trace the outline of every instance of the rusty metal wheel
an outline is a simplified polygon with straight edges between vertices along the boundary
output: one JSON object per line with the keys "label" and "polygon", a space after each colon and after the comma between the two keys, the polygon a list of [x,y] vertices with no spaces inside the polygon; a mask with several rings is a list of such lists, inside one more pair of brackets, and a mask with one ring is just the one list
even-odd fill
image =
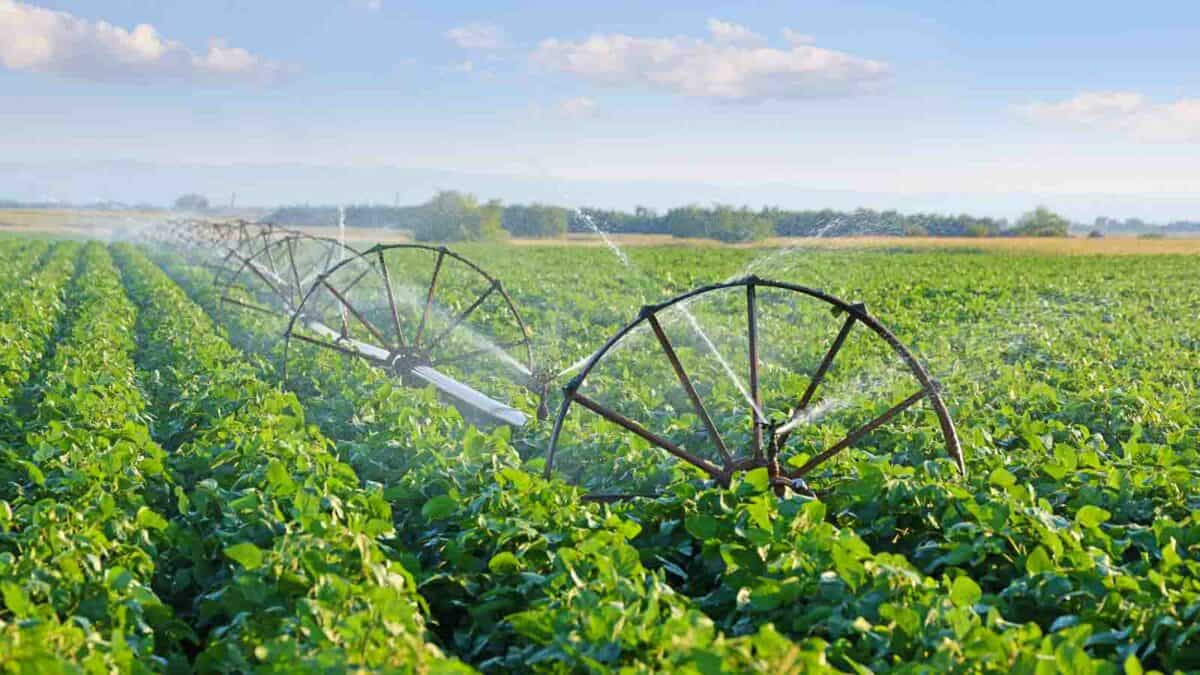
{"label": "rusty metal wheel", "polygon": [[[318,276],[295,307],[285,335],[283,372],[286,379],[298,352],[296,342],[365,361],[414,386],[431,385],[461,405],[494,420],[517,426],[527,423],[527,414],[500,400],[513,393],[511,383],[542,396],[545,388],[536,376],[529,330],[502,283],[469,259],[444,247],[415,244],[377,245],[335,265]],[[545,415],[543,397],[537,406],[539,418]]]}
{"label": "rusty metal wheel", "polygon": [[236,308],[288,318],[294,313],[308,291],[322,274],[348,258],[359,255],[360,251],[336,239],[276,230],[262,232],[248,240],[258,244],[232,249],[226,259],[225,271],[217,275],[213,283],[220,289],[220,309],[226,311]]}
{"label": "rusty metal wheel", "polygon": [[[847,449],[860,444],[915,405],[926,400],[933,413],[933,429],[960,472],[966,473],[959,440],[937,383],[907,347],[860,303],[852,303],[813,288],[751,276],[703,287],[642,309],[637,318],[620,330],[589,358],[580,371],[564,388],[564,399],[556,417],[545,459],[544,472],[548,479],[555,472],[568,413],[575,405],[603,419],[636,439],[694,468],[717,485],[727,486],[736,472],[765,468],[778,495],[792,490],[813,495],[806,482],[816,470]],[[848,338],[856,332],[881,343],[878,348],[899,358],[897,369],[912,382],[909,394],[898,401],[872,401],[870,409],[859,414],[841,437],[824,447],[791,448],[789,444],[820,402],[822,384],[826,382]],[[840,315],[841,320],[818,360],[816,349],[804,369],[809,373],[803,389],[793,373],[780,374],[781,391],[765,392],[760,380],[762,303],[765,292],[776,301],[823,305],[828,309],[813,316]],[[693,429],[678,429],[679,408],[661,414],[644,408],[640,411],[671,431],[646,424],[583,391],[590,375],[625,340],[648,327],[660,358],[671,367],[658,372],[644,363],[620,366],[607,386],[617,400],[635,387],[632,379],[650,378],[654,392],[647,397],[668,408],[664,379],[675,379],[682,394],[678,402],[694,416]],[[682,312],[703,339],[697,352],[703,355],[705,342],[739,388],[749,419],[713,414],[693,375],[686,369],[662,319],[673,312]],[[722,294],[720,311],[728,317],[741,313],[740,330],[744,338],[744,386],[687,309],[690,303]],[[653,494],[641,490],[590,493],[587,499],[609,501]],[[795,333],[795,325],[784,315],[772,324],[779,330]],[[738,427],[736,444],[721,424]],[[588,464],[586,444],[575,465]],[[801,336],[787,335],[789,341]]]}

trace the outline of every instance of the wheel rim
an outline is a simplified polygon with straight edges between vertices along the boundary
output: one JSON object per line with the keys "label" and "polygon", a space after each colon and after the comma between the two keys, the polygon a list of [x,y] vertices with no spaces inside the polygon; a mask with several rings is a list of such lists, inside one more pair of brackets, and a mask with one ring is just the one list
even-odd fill
{"label": "wheel rim", "polygon": [[[318,276],[294,310],[285,335],[283,377],[296,370],[291,364],[296,352],[293,340],[365,361],[392,374],[406,384],[421,383],[410,376],[419,368],[449,369],[458,377],[492,397],[505,388],[503,379],[537,392],[530,332],[503,283],[471,260],[444,247],[415,244],[378,245],[350,257]],[[504,377],[472,377],[471,368],[495,368]]]}
{"label": "wheel rim", "polygon": [[[771,481],[780,495],[789,487],[807,491],[804,481],[819,466],[851,447],[921,401],[928,401],[935,415],[943,444],[961,474],[965,472],[960,443],[952,420],[942,398],[939,385],[907,347],[862,305],[801,285],[749,276],[738,280],[701,287],[656,305],[645,306],[636,318],[621,329],[587,360],[581,370],[563,389],[564,397],[556,417],[546,454],[544,472],[547,478],[553,475],[565,421],[574,404],[698,470],[718,484],[727,486],[734,473],[762,467],[767,469]],[[746,352],[748,357],[745,395],[753,417],[748,451],[742,455],[725,442],[704,400],[698,393],[660,321],[660,314],[701,297],[744,288]],[[790,439],[819,398],[819,392],[848,337],[859,324],[897,356],[916,384],[916,391],[850,431],[840,439],[796,466],[786,469],[778,461]],[[661,353],[685,393],[711,452],[708,458],[579,391],[591,373],[620,343],[640,327],[649,327]],[[759,290],[797,294],[824,304],[845,317],[785,420],[776,422],[763,418],[763,394],[759,380]],[[605,501],[650,495],[644,492],[591,494],[587,498]]]}

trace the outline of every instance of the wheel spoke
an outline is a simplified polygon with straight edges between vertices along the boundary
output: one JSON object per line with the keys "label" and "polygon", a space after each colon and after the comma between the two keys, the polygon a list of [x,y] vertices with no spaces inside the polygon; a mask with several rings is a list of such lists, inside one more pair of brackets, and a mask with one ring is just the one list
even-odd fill
{"label": "wheel spoke", "polygon": [[710,438],[714,443],[721,455],[726,467],[730,465],[732,458],[725,443],[690,379],[679,360],[671,342],[654,314],[650,314],[648,320],[668,360],[671,364],[681,384],[687,393],[697,414],[701,419]]}
{"label": "wheel spoke", "polygon": [[431,351],[454,330],[466,320],[491,294],[496,288],[496,284],[492,283],[485,292],[478,297],[468,308],[461,313],[452,321],[451,325],[436,336],[430,343],[428,349]]}
{"label": "wheel spoke", "polygon": [[440,249],[436,260],[427,294],[426,300],[413,344],[418,347],[421,345],[421,339],[430,313],[433,300],[435,294],[440,271],[445,255],[445,249]]}
{"label": "wheel spoke", "polygon": [[321,283],[342,303],[344,308],[348,311],[382,344],[393,348],[393,346],[376,326],[364,316],[332,285],[327,280],[323,279]]}
{"label": "wheel spoke", "polygon": [[381,248],[377,252],[379,263],[385,286],[394,328],[397,338],[398,344],[403,348],[404,342],[398,310],[395,300],[389,273],[383,253]]}
{"label": "wheel spoke", "polygon": [[278,277],[280,276],[276,267],[274,259],[270,254],[270,242],[269,235],[264,232],[263,237],[264,246],[263,251],[266,255],[269,267],[272,273]]}
{"label": "wheel spoke", "polygon": [[361,281],[370,273],[371,269],[370,265],[366,265],[362,271],[348,284],[345,287],[345,292],[348,293]]}
{"label": "wheel spoke", "polygon": [[792,432],[799,422],[803,414],[826,375],[834,359],[842,347],[856,321],[855,314],[849,314],[827,352],[824,356],[801,398],[794,409],[788,423],[779,429],[777,446],[784,447]]}
{"label": "wheel spoke", "polygon": [[295,284],[295,302],[299,302],[302,300],[304,291],[296,263],[294,258],[293,247],[294,240],[289,238],[286,242],[286,246],[290,269],[292,273]]}
{"label": "wheel spoke", "polygon": [[620,426],[682,460],[692,464],[703,470],[715,479],[721,475],[721,470],[711,463],[687,451],[666,439],[645,428],[636,422],[604,406],[577,392],[571,392],[570,398],[584,407],[594,412],[609,421]]}
{"label": "wheel spoke", "polygon": [[814,468],[858,441],[864,436],[880,427],[905,410],[918,402],[930,393],[928,389],[922,389],[889,409],[874,419],[852,431],[840,441],[808,461],[797,470],[788,474],[789,478],[801,478]]}
{"label": "wheel spoke", "polygon": [[290,336],[307,343],[320,347],[334,350],[349,356],[364,359],[376,363],[377,360],[354,349],[335,343],[318,340],[305,335],[292,332]]}
{"label": "wheel spoke", "polygon": [[753,451],[755,457],[761,457],[763,446],[763,434],[760,422],[762,406],[761,394],[759,388],[759,372],[756,285],[752,282],[746,286],[747,311],[747,325],[750,393],[753,403],[751,412],[752,420],[752,429]]}
{"label": "wheel spoke", "polygon": [[222,301],[234,304],[242,307],[248,309],[265,314],[275,316],[280,316],[278,312],[253,304],[241,301],[226,295],[222,297]]}
{"label": "wheel spoke", "polygon": [[[349,285],[345,286],[344,293],[349,293],[358,282],[372,269],[368,265]],[[344,333],[347,323],[347,319],[345,306],[338,303],[331,304],[338,304],[340,313],[340,318],[344,328]],[[320,304],[322,298],[319,297],[314,303],[314,310],[319,311],[323,309]],[[322,279],[321,284],[328,286],[327,280]],[[325,272],[317,275],[321,277]],[[329,299],[325,298],[326,302]]]}
{"label": "wheel spoke", "polygon": [[328,271],[332,266],[333,257],[335,248],[332,244],[328,246],[327,251],[325,258],[325,261],[320,271]]}
{"label": "wheel spoke", "polygon": [[245,265],[257,276],[276,294],[283,299],[286,306],[287,300],[287,296],[284,291],[277,286],[260,266],[252,260],[248,260]]}

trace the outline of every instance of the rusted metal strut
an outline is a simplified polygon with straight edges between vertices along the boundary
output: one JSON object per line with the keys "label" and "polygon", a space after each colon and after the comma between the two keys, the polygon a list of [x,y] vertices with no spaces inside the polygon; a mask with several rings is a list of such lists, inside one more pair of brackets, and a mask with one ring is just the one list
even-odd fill
{"label": "rusted metal strut", "polygon": [[[765,467],[777,493],[783,495],[788,489],[813,495],[804,480],[820,465],[859,442],[909,408],[927,399],[938,419],[945,445],[961,474],[965,472],[960,443],[936,382],[909,350],[860,303],[850,303],[817,289],[751,276],[733,281],[702,287],[659,304],[643,307],[637,318],[620,330],[589,358],[577,376],[563,387],[564,399],[554,424],[543,473],[551,477],[566,415],[575,403],[703,471],[719,485],[729,485],[733,473]],[[753,430],[747,456],[740,456],[729,448],[697,390],[692,377],[686,372],[657,314],[702,294],[739,287],[745,288],[748,351],[749,395],[752,402]],[[853,430],[795,470],[783,471],[778,460],[795,430],[804,422],[804,416],[855,324],[884,340],[900,358],[919,385],[918,391]],[[704,428],[704,434],[720,459],[716,463],[596,401],[579,391],[593,368],[621,340],[642,323],[648,324]],[[798,293],[831,305],[835,311],[846,316],[837,334],[810,378],[810,382],[782,425],[762,418],[762,400],[759,375],[758,291],[761,287]],[[610,501],[644,495],[619,493],[594,496],[597,500]]]}

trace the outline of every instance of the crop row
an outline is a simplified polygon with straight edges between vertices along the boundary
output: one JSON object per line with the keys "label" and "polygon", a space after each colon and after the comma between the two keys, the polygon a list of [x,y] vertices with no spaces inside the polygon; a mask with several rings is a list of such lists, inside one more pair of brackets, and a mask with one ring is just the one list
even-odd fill
{"label": "crop row", "polygon": [[[893,657],[954,666],[967,658],[1004,670],[1019,651],[1029,652],[1025,664],[1032,668],[1038,652],[1070,651],[1078,663],[1090,663],[1079,638],[1045,637],[1035,624],[1006,632],[998,616],[987,625],[973,609],[982,592],[970,579],[926,577],[897,555],[875,553],[851,530],[829,526],[820,503],[776,502],[757,475],[732,494],[683,492],[648,507],[613,509],[582,505],[573,490],[528,474],[505,429],[486,435],[468,426],[455,412],[445,410],[430,393],[399,389],[379,374],[328,352],[315,351],[297,365],[308,381],[288,384],[326,394],[305,399],[310,409],[336,405],[339,413],[320,415],[344,456],[365,476],[387,485],[401,541],[420,552],[422,591],[432,605],[439,635],[462,656],[487,668],[518,669],[531,662],[543,667],[599,668],[626,665],[654,668],[719,663],[731,668],[751,665],[739,660],[753,644],[758,666],[779,667],[792,659],[885,667]],[[222,313],[232,334],[245,346],[270,346],[278,325],[255,314]],[[174,263],[173,274],[215,312],[215,299],[203,283],[205,271]],[[709,616],[733,634],[749,634],[742,640],[720,637]],[[803,641],[796,644],[776,634],[777,628]]]}
{"label": "crop row", "polygon": [[5,242],[7,248],[12,249],[14,263],[5,270],[0,300],[0,404],[10,407],[17,389],[29,378],[31,371],[41,359],[63,307],[62,291],[74,270],[78,246],[72,243],[63,243],[51,247],[43,243],[29,244],[18,250],[11,242]]}
{"label": "crop row", "polygon": [[[989,668],[1021,670],[1043,660],[1086,671],[1094,660],[1186,669],[1200,664],[1195,624],[1200,533],[1194,515],[1200,351],[1192,343],[1197,286],[1194,261],[1165,259],[1156,267],[1133,261],[1072,261],[1036,258],[997,261],[970,254],[822,254],[824,274],[840,295],[872,297],[881,313],[943,366],[942,383],[952,392],[970,454],[970,478],[960,482],[938,461],[895,467],[885,456],[847,455],[842,468],[851,479],[829,493],[825,508],[760,498],[753,484],[729,494],[684,490],[666,499],[609,509],[581,506],[569,489],[532,478],[515,450],[533,458],[544,439],[536,428],[509,441],[505,433],[479,434],[429,393],[396,388],[375,372],[328,352],[309,353],[290,384],[360,475],[387,486],[401,540],[420,553],[422,592],[429,598],[442,640],[465,658],[488,665],[516,667],[527,646],[571,634],[573,625],[605,626],[582,606],[562,610],[554,632],[537,633],[535,620],[583,590],[555,588],[555,565],[589,532],[620,530],[646,567],[732,635],[765,629],[768,622],[793,639],[822,638],[827,656],[840,667],[888,668],[908,662],[958,663],[991,657]],[[572,310],[553,313],[527,282],[555,288],[554,275],[598,280],[562,261],[538,266],[535,280],[512,269],[505,282],[549,316],[542,323],[595,320],[607,310],[578,295],[565,297]],[[542,645],[561,660],[596,658],[609,665],[636,661],[652,641],[617,650],[595,636],[568,647]],[[221,318],[240,345],[270,350],[280,327],[259,316],[222,312]],[[211,312],[218,311],[202,276],[173,260],[166,264]],[[579,576],[611,600],[618,593]],[[510,566],[524,583],[496,574]],[[626,392],[632,398],[654,395],[640,388]],[[526,605],[540,614],[513,613]]]}
{"label": "crop row", "polygon": [[[415,550],[421,567],[421,589],[437,623],[434,628],[447,648],[488,670],[593,670],[622,665],[640,669],[762,669],[788,664],[814,666],[825,662],[820,640],[797,645],[768,627],[741,638],[730,638],[715,630],[712,621],[666,583],[663,573],[646,568],[629,542],[639,529],[636,524],[580,503],[574,490],[527,475],[505,428],[486,435],[469,426],[457,412],[440,404],[431,392],[403,388],[378,372],[323,350],[313,350],[297,363],[302,373],[300,388],[324,394],[306,398],[309,406],[337,438],[337,450],[370,482],[381,481],[392,504],[400,550]],[[269,332],[278,328],[248,315],[234,314],[230,327],[239,342],[278,347]],[[216,297],[203,282],[208,272],[176,261],[168,269],[207,306],[215,310]],[[275,360],[269,358],[258,362],[269,373]]]}
{"label": "crop row", "polygon": [[160,560],[159,586],[183,619],[196,631],[197,667],[205,669],[290,671],[361,666],[415,670],[455,670],[463,667],[428,644],[412,576],[381,541],[392,533],[391,512],[379,489],[361,486],[353,470],[332,455],[329,442],[307,423],[295,397],[268,386],[216,332],[210,321],[169,279],[132,246],[116,246],[128,290],[139,307],[140,363],[157,420],[155,435],[168,450],[167,465],[178,486],[169,512],[171,547]]}
{"label": "crop row", "polygon": [[69,326],[58,342],[53,356],[33,382],[36,405],[25,442],[8,453],[8,461],[19,470],[6,485],[6,500],[0,507],[5,532],[2,591],[10,617],[3,624],[3,660],[21,668],[62,670],[76,664],[93,671],[161,669],[175,652],[173,644],[183,630],[151,588],[157,556],[167,522],[147,504],[164,478],[164,452],[150,438],[133,361],[135,310],[125,296],[118,275],[104,246],[90,243],[82,252],[79,273],[71,286]]}
{"label": "crop row", "polygon": [[0,306],[7,306],[10,297],[20,292],[22,288],[22,281],[42,262],[45,255],[52,247],[48,241],[37,239],[0,239],[0,254],[8,264],[0,270],[0,280],[3,284],[0,288]]}

